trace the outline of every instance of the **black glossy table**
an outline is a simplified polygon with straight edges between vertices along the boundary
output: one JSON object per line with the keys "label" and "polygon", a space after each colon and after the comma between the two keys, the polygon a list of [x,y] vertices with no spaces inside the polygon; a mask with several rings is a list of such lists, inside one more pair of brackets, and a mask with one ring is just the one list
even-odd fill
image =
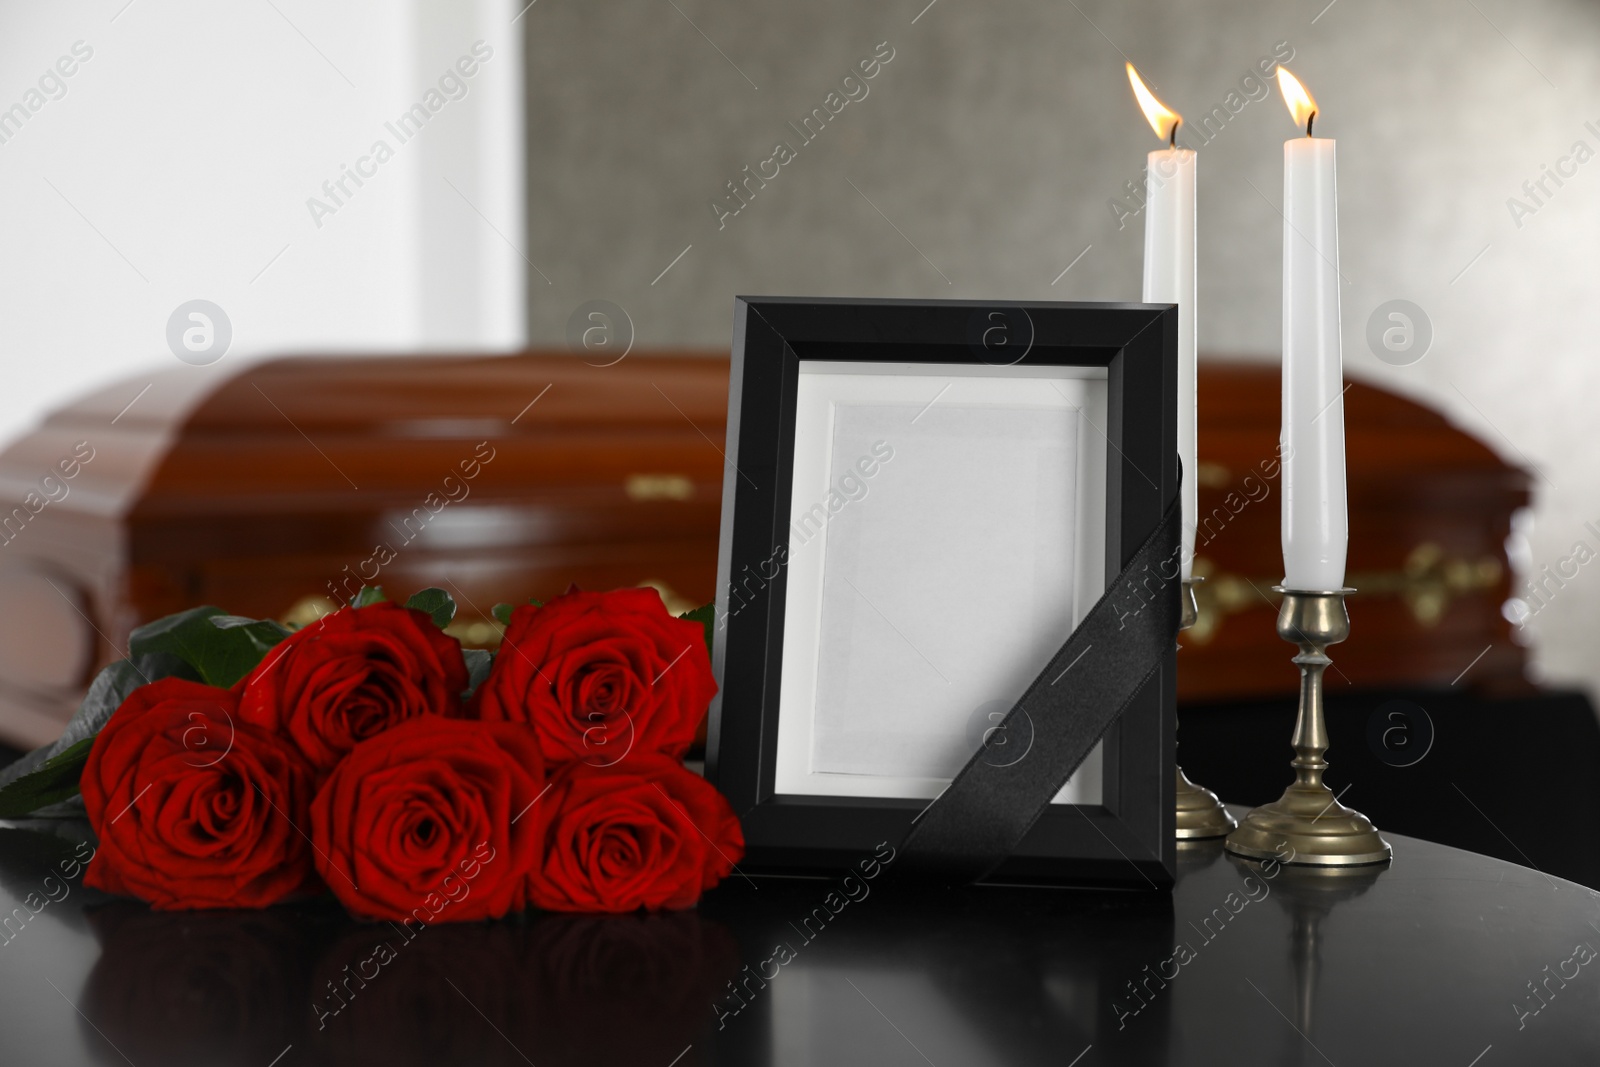
{"label": "black glossy table", "polygon": [[[1358,690],[1333,679],[1326,700],[1330,768],[1325,779],[1345,803],[1360,810],[1385,829],[1493,856],[1600,889],[1600,731],[1600,718],[1588,697],[1580,692],[1543,689],[1535,693],[1497,698],[1461,690]],[[1291,777],[1289,739],[1296,712],[1292,701],[1267,699],[1180,708],[1180,760],[1189,776],[1237,804],[1254,805],[1276,800]]]}
{"label": "black glossy table", "polygon": [[882,883],[857,882],[830,899],[840,883],[732,879],[692,913],[648,918],[549,917],[425,929],[408,938],[391,926],[354,924],[323,904],[234,913],[161,913],[106,897],[55,876],[72,843],[19,829],[0,829],[0,1017],[0,1065],[249,1065],[623,1064],[652,1067],[698,1064],[953,1065],[984,1064],[1437,1064],[1459,1067],[1600,1062],[1600,895],[1531,869],[1399,836],[1393,866],[1331,877],[1284,868],[1271,878],[1207,845],[1185,852],[1176,890],[1170,895],[991,889],[909,897]]}

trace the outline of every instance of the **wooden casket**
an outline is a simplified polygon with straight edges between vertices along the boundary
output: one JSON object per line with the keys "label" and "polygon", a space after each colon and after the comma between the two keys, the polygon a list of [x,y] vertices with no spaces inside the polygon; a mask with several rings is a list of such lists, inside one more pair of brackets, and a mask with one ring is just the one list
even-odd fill
{"label": "wooden casket", "polygon": [[[587,589],[656,584],[674,608],[686,609],[713,599],[726,413],[727,358],[662,355],[596,368],[569,354],[501,357],[289,358],[253,365],[196,394],[193,371],[177,371],[152,379],[134,379],[103,389],[55,413],[0,457],[0,501],[20,502],[9,526],[0,515],[0,617],[0,740],[30,746],[55,737],[97,667],[121,655],[131,629],[158,616],[209,602],[249,616],[309,619],[369,583],[401,597],[433,584],[452,592],[461,609],[452,632],[480,647],[498,641],[492,605],[556,596],[574,582]],[[52,469],[64,491],[33,514],[23,503]],[[57,463],[81,444],[94,454],[64,481]]]}
{"label": "wooden casket", "polygon": [[[1344,396],[1349,506],[1349,551],[1346,584],[1358,591],[1346,601],[1353,624],[1350,639],[1333,650],[1327,686],[1373,690],[1460,686],[1496,692],[1525,689],[1526,652],[1504,611],[1514,582],[1507,547],[1515,514],[1530,504],[1530,475],[1503,462],[1487,446],[1422,405],[1369,385],[1351,381]],[[1189,702],[1297,692],[1299,674],[1289,660],[1296,650],[1274,635],[1278,596],[1271,590],[1282,578],[1278,452],[1282,385],[1277,367],[1204,362],[1199,369],[1199,501],[1195,557],[1199,622],[1180,636],[1178,699]]]}
{"label": "wooden casket", "polygon": [[[224,371],[184,369],[118,382],[57,411],[0,456],[0,741],[30,747],[54,738],[98,667],[120,656],[132,628],[167,613],[210,602],[237,614],[306,621],[370,583],[401,597],[433,584],[452,592],[462,609],[452,629],[466,644],[487,647],[499,641],[492,605],[555,596],[573,582],[588,589],[653,584],[676,611],[713,600],[726,416],[727,355],[716,353],[641,354],[602,368],[563,352],[502,356],[290,357]],[[1372,687],[1450,683],[1484,647],[1462,684],[1516,684],[1524,657],[1500,611],[1511,581],[1504,545],[1514,511],[1528,502],[1527,478],[1426,407],[1356,384],[1345,397],[1350,448],[1352,638],[1338,653],[1338,670],[1353,684]],[[1291,652],[1273,633],[1273,584],[1281,575],[1275,458],[1279,380],[1274,370],[1210,364],[1201,366],[1201,624],[1184,635],[1178,695],[1189,701],[1295,691]]]}

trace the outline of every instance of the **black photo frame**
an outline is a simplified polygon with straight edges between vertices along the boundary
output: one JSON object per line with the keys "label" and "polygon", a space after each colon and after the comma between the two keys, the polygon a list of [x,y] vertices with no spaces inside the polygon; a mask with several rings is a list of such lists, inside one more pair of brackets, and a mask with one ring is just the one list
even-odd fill
{"label": "black photo frame", "polygon": [[[779,688],[782,678],[788,565],[775,559],[775,546],[788,544],[795,460],[796,404],[803,363],[931,364],[982,377],[985,368],[1103,368],[1106,385],[1105,463],[1104,568],[1108,584],[1150,535],[1177,494],[1176,306],[1126,303],[1025,303],[741,297],[736,299],[713,660],[720,688],[708,717],[707,776],[726,795],[742,820],[747,845],[741,872],[798,875],[834,873],[901,841],[929,801],[906,797],[797,795],[777,790]],[[1175,648],[1104,737],[1100,804],[1052,804],[987,882],[1165,888],[1174,877]]]}

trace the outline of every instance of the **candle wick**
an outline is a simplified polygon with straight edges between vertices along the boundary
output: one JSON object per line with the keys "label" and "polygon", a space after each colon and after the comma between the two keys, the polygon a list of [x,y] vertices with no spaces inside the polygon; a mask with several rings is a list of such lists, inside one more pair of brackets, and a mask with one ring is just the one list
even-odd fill
{"label": "candle wick", "polygon": [[1306,135],[1308,138],[1312,136],[1312,129],[1317,113],[1314,109],[1308,116],[1306,130]]}
{"label": "candle wick", "polygon": [[1182,118],[1176,118],[1172,126],[1169,135],[1169,148],[1176,149],[1176,140],[1178,129],[1182,122]]}

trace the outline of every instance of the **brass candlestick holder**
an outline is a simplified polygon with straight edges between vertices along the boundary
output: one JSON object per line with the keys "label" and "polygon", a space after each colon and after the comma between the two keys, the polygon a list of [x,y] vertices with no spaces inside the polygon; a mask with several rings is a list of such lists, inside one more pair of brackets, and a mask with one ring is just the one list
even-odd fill
{"label": "brass candlestick holder", "polygon": [[[1215,793],[1192,782],[1184,773],[1180,766],[1176,766],[1175,835],[1179,842],[1224,837],[1237,827],[1235,819],[1229,814]],[[1197,620],[1198,612],[1193,583],[1202,579],[1182,581],[1180,630],[1191,628]]]}
{"label": "brass candlestick holder", "polygon": [[1325,649],[1346,639],[1350,628],[1344,597],[1355,590],[1303,591],[1276,589],[1283,595],[1276,627],[1278,635],[1301,649],[1292,661],[1301,668],[1301,688],[1298,717],[1293,737],[1295,780],[1275,802],[1253,809],[1225,841],[1226,851],[1253,860],[1277,859],[1281,863],[1322,867],[1346,867],[1389,862],[1393,851],[1366,817],[1342,804],[1322,781],[1328,740],[1323,701],[1323,673],[1331,661]]}

